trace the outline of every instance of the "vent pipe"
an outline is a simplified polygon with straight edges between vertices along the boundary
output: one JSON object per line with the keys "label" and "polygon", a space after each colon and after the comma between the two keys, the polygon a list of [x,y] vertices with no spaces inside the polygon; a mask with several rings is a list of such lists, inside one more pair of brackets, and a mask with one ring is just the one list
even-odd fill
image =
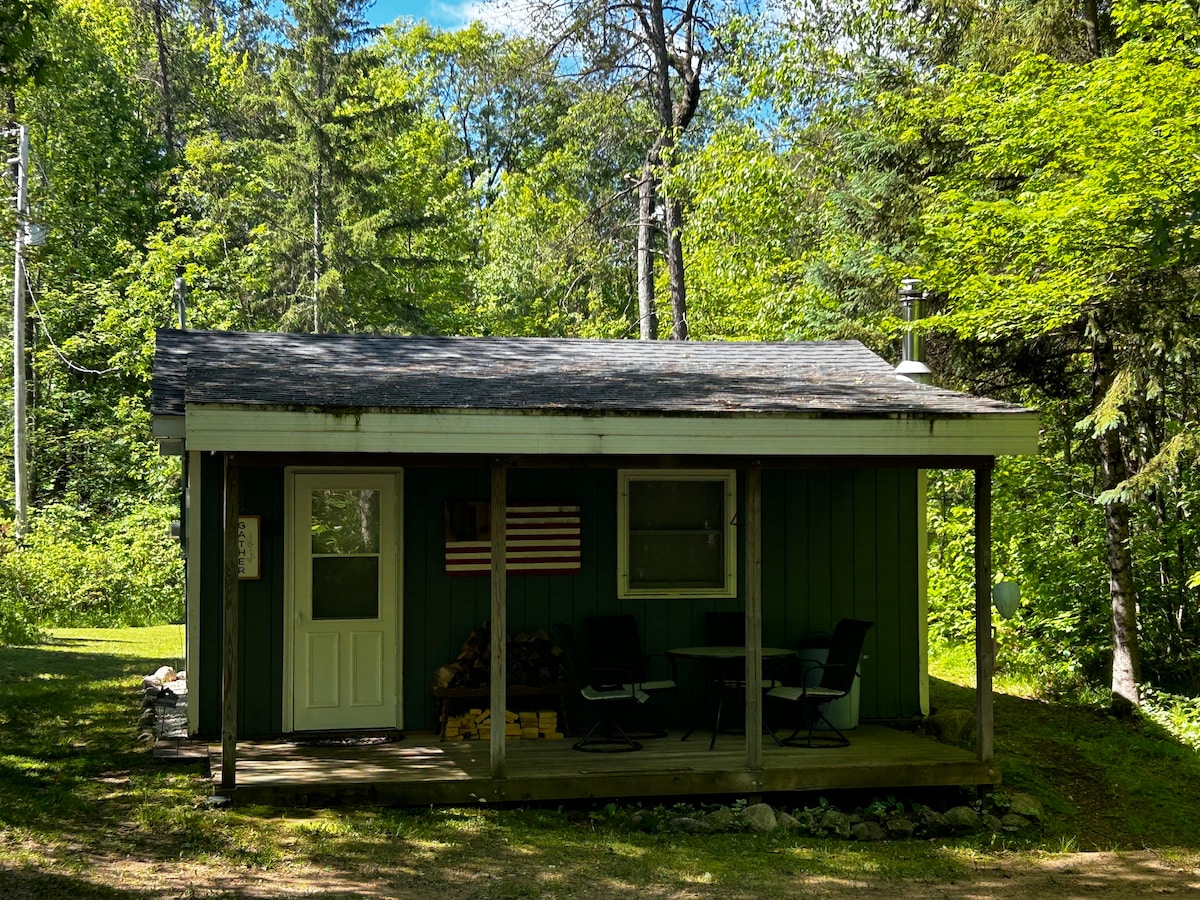
{"label": "vent pipe", "polygon": [[925,343],[924,336],[912,328],[910,324],[922,318],[924,314],[924,302],[928,296],[921,288],[920,279],[909,277],[902,280],[899,295],[902,317],[905,323],[910,325],[905,330],[902,337],[902,360],[895,370],[896,374],[918,383],[932,384],[932,373],[925,361]]}
{"label": "vent pipe", "polygon": [[184,276],[184,267],[181,265],[177,267],[177,276],[174,283],[176,306],[178,315],[179,329],[186,330],[187,326],[187,311],[188,289],[187,281]]}

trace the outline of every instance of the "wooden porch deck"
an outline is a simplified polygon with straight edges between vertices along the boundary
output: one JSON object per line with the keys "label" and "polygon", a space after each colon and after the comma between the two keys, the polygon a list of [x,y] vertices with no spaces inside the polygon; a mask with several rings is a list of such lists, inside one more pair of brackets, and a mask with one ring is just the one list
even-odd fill
{"label": "wooden porch deck", "polygon": [[[863,725],[849,733],[850,747],[823,749],[779,747],[764,738],[762,771],[747,771],[743,738],[724,734],[710,752],[707,737],[698,733],[685,743],[676,732],[665,738],[645,741],[641,752],[613,754],[584,753],[572,750],[572,741],[510,741],[506,746],[506,778],[492,779],[486,741],[441,742],[434,735],[413,735],[399,742],[366,745],[316,746],[284,742],[238,742],[236,789],[217,791],[237,803],[263,803],[319,806],[347,802],[372,802],[399,805],[467,804],[481,801],[508,802],[748,794],[832,789],[994,784],[1000,781],[998,764],[979,762],[974,753],[906,732],[875,725]],[[219,786],[221,745],[211,747],[214,778]]]}

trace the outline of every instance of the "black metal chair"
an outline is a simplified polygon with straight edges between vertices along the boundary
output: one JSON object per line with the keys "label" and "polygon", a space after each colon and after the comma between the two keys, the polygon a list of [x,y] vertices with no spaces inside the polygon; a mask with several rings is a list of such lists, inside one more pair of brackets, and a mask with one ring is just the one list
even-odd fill
{"label": "black metal chair", "polygon": [[649,656],[643,655],[636,620],[630,615],[584,617],[584,638],[587,648],[587,681],[580,694],[587,702],[597,704],[601,712],[599,718],[582,738],[573,745],[574,749],[591,752],[626,752],[643,748],[637,738],[666,736],[665,730],[653,730],[646,734],[635,731],[631,734],[624,723],[640,718],[642,708],[652,695],[677,688],[675,677],[654,680],[648,677]]}
{"label": "black metal chair", "polygon": [[[825,710],[830,703],[848,696],[859,674],[859,665],[867,633],[874,622],[842,618],[834,627],[825,664],[794,665],[784,676],[785,686],[775,687],[767,692],[766,697],[798,707],[798,724],[790,737],[782,739],[784,745],[807,747],[841,747],[850,745],[850,741],[827,717]],[[831,733],[814,737],[814,730],[822,722]],[[807,684],[816,670],[821,674],[816,685]],[[797,737],[807,725],[807,736],[802,741]]]}

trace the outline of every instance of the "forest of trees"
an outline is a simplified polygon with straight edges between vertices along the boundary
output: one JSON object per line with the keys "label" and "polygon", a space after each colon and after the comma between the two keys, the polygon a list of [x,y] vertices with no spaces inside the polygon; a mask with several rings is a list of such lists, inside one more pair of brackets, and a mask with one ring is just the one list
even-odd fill
{"label": "forest of trees", "polygon": [[[1197,357],[1200,324],[1200,15],[1193,0],[771,0],[747,6],[721,0],[532,0],[503,32],[477,24],[451,32],[408,20],[372,29],[365,0],[9,0],[0,7],[0,85],[8,122],[30,130],[30,217],[48,229],[45,244],[27,248],[30,307],[26,324],[32,515],[23,535],[7,524],[0,540],[0,636],[16,639],[48,624],[135,624],[180,616],[178,550],[167,534],[177,510],[178,461],[159,457],[149,435],[148,394],[154,328],[176,324],[176,278],[186,281],[189,327],[258,330],[730,340],[857,339],[894,360],[900,330],[895,294],[903,276],[921,278],[933,310],[923,326],[938,383],[1039,408],[1045,424],[1040,457],[1000,461],[995,483],[995,571],[1023,586],[1018,616],[999,623],[1000,665],[1032,673],[1049,693],[1094,696],[1123,711],[1149,689],[1200,695],[1200,502]],[[971,636],[971,481],[951,471],[931,474],[931,635],[949,643]],[[12,404],[11,345],[5,342],[0,403]],[[0,519],[13,520],[12,471],[0,486]],[[11,460],[11,415],[0,438]],[[11,284],[11,259],[0,265],[0,283]],[[15,234],[11,201],[0,224]]]}

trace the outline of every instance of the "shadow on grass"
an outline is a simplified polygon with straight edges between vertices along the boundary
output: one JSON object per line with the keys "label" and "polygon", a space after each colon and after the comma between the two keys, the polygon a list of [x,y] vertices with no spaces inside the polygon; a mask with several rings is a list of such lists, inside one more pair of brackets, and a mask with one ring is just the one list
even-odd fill
{"label": "shadow on grass", "polygon": [[138,777],[158,772],[147,745],[137,739],[142,676],[159,663],[140,655],[127,656],[63,648],[59,645],[0,648],[0,727],[4,733],[0,749],[0,823],[7,829],[25,829],[46,841],[106,841],[107,834],[130,833],[126,823],[132,802],[131,789]]}
{"label": "shadow on grass", "polygon": [[[1141,717],[1115,718],[1100,708],[997,693],[995,697],[995,757],[1001,766],[1004,789],[1028,790],[1044,800],[1052,828],[1065,838],[1074,838],[1082,849],[1169,847],[1200,850],[1200,820],[1192,812],[1200,806],[1200,755],[1153,722]],[[975,689],[931,677],[931,698],[935,708],[975,708]]]}
{"label": "shadow on grass", "polygon": [[0,896],[10,900],[59,900],[66,897],[75,900],[119,900],[123,898],[139,898],[168,896],[161,891],[128,891],[93,883],[82,878],[44,872],[36,869],[14,868],[0,865]]}

